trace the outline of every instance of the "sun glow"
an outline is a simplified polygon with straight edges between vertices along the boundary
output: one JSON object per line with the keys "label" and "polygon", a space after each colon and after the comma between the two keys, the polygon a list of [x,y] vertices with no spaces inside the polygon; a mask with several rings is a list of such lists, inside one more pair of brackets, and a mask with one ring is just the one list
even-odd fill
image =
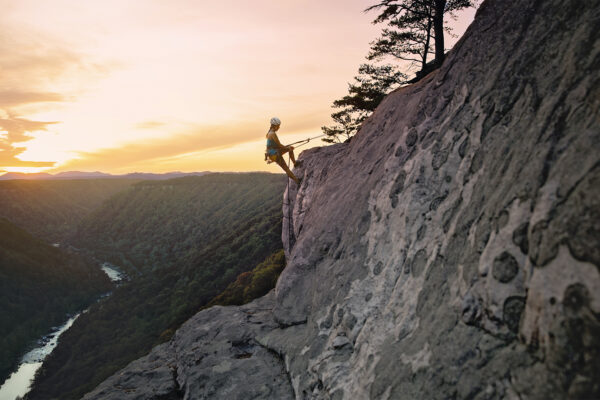
{"label": "sun glow", "polygon": [[[159,0],[141,2],[56,0],[52,2],[0,0],[0,71],[0,170],[26,172],[78,170],[97,170],[112,172],[187,170],[274,170],[262,162],[263,138],[270,118],[275,115],[282,119],[282,141],[291,142],[320,134],[320,127],[330,123],[331,101],[346,94],[347,86],[381,28],[370,23],[374,16],[363,11],[367,6],[364,0],[341,0],[273,3],[267,0],[228,3],[182,2],[176,6]],[[461,33],[474,12],[461,19],[456,33]]]}
{"label": "sun glow", "polygon": [[7,172],[28,173],[38,173],[43,172],[48,170],[48,168],[46,167],[3,167],[3,172]]}

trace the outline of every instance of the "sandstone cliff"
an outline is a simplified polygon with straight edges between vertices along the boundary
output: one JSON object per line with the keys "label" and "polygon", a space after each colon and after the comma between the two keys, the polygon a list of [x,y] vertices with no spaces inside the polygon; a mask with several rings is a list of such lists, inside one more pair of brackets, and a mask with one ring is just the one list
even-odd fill
{"label": "sandstone cliff", "polygon": [[283,237],[288,263],[274,292],[243,307],[215,307],[199,313],[178,330],[174,338],[104,382],[84,399],[449,399],[553,399],[600,398],[600,143],[599,6],[597,1],[553,0],[486,0],[464,38],[453,48],[442,68],[415,85],[402,88],[388,96],[351,142],[303,152],[297,174],[304,177],[301,186],[285,192]]}

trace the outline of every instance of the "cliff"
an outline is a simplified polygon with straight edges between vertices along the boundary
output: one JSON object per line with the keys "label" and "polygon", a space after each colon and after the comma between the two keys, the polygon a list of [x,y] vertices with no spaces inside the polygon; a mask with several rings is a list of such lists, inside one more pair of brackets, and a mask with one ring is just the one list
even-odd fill
{"label": "cliff", "polygon": [[253,398],[342,399],[535,399],[600,397],[600,242],[600,92],[598,22],[600,11],[596,2],[515,0],[486,0],[473,23],[441,68],[416,84],[398,90],[387,97],[351,142],[302,152],[303,165],[295,171],[304,178],[299,189],[293,185],[285,192],[283,237],[288,263],[272,293],[242,307],[214,307],[199,313],[180,328],[172,340],[134,362],[83,398],[88,399],[249,399]]}

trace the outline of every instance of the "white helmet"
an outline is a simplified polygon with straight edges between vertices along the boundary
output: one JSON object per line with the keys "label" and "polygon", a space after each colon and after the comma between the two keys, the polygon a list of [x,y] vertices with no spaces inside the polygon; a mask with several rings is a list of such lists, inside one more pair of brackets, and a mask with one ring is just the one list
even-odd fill
{"label": "white helmet", "polygon": [[272,119],[271,117],[270,124],[273,125],[281,125],[281,122],[279,118],[275,117],[273,117]]}

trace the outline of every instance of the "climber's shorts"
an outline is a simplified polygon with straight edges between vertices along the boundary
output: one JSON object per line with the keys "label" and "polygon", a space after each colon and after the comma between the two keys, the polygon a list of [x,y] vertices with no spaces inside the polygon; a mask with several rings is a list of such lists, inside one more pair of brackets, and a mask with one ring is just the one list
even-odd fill
{"label": "climber's shorts", "polygon": [[268,149],[266,155],[270,162],[277,162],[280,156],[278,151],[275,149]]}

